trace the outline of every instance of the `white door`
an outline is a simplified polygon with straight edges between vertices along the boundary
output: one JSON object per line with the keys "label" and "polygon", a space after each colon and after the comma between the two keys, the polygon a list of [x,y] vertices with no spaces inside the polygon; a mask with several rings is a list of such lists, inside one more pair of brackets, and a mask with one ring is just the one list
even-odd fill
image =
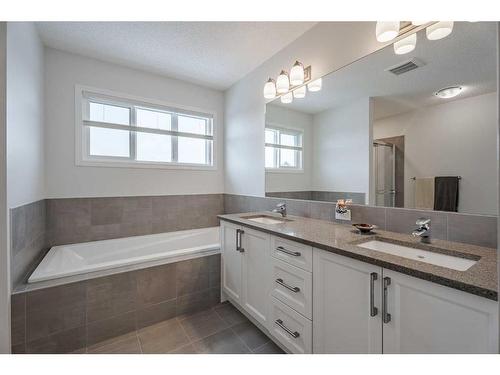
{"label": "white door", "polygon": [[269,305],[268,295],[270,287],[270,278],[269,274],[270,266],[269,256],[270,252],[270,235],[259,231],[252,230],[248,228],[243,228],[243,231],[241,243],[243,250],[242,254],[243,258],[242,287],[242,301],[244,309],[254,317],[259,322],[265,326],[267,320]]}
{"label": "white door", "polygon": [[381,293],[381,286],[382,268],[314,248],[313,260],[313,353],[382,353]]}
{"label": "white door", "polygon": [[242,277],[242,254],[237,247],[237,238],[240,229],[238,226],[225,222],[221,222],[220,231],[222,258],[222,287],[229,297],[236,302],[240,302],[241,297]]}
{"label": "white door", "polygon": [[498,307],[496,302],[481,297],[384,269],[384,276],[390,283],[387,287],[387,312],[390,316],[390,321],[383,324],[383,353],[498,353]]}

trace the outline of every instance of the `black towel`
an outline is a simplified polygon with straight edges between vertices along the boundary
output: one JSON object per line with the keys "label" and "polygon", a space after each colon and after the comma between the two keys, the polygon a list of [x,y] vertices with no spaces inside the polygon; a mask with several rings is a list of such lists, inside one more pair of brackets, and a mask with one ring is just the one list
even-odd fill
{"label": "black towel", "polygon": [[456,176],[448,176],[444,177],[435,177],[434,210],[443,211],[449,211],[456,212],[458,211],[459,189],[459,178]]}

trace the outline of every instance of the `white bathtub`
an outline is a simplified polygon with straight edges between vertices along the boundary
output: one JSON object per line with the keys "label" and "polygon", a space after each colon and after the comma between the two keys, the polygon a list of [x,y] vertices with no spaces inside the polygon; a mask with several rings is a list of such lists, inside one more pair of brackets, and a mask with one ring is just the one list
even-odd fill
{"label": "white bathtub", "polygon": [[215,254],[220,252],[219,227],[206,228],[156,234],[90,242],[52,247],[42,261],[29,278],[28,282],[32,283],[116,268],[137,264],[159,262],[164,264],[197,257]]}

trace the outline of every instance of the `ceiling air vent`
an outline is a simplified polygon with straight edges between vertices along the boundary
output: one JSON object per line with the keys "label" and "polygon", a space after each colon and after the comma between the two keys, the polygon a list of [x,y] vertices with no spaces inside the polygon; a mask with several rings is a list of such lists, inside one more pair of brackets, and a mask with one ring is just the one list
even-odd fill
{"label": "ceiling air vent", "polygon": [[415,58],[414,58],[410,60],[409,60],[386,69],[385,70],[396,75],[400,75],[408,72],[424,65],[425,65],[423,62]]}

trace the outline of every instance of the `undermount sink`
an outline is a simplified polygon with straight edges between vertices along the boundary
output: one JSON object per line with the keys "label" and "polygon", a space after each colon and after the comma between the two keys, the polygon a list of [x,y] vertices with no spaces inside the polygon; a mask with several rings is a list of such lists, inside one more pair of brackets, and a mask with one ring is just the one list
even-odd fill
{"label": "undermount sink", "polygon": [[457,256],[448,255],[440,253],[411,247],[378,240],[372,240],[357,245],[357,246],[385,253],[402,257],[427,263],[460,271],[465,271],[475,264],[477,260],[468,259]]}
{"label": "undermount sink", "polygon": [[280,224],[291,221],[291,220],[288,219],[265,215],[257,215],[253,216],[241,217],[244,219],[263,224]]}

